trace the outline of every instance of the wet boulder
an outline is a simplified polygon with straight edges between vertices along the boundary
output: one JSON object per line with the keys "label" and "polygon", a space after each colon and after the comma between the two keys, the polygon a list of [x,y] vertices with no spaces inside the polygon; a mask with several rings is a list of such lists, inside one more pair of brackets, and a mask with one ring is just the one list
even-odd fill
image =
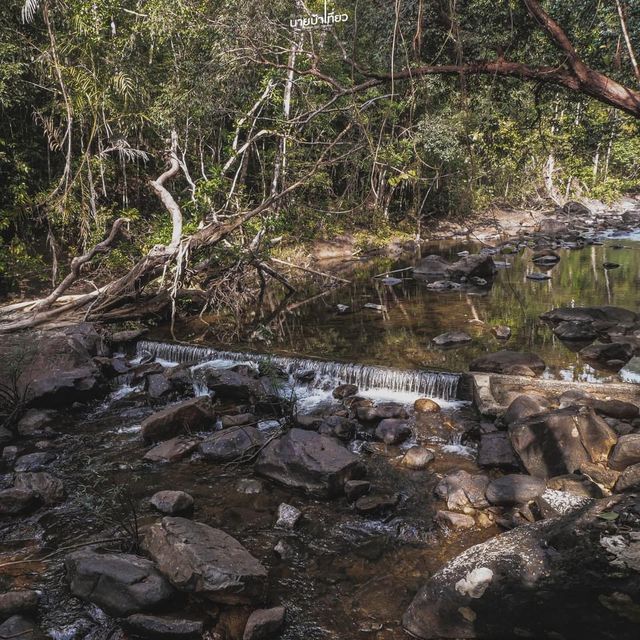
{"label": "wet boulder", "polygon": [[633,420],[640,416],[640,408],[635,404],[628,402],[613,399],[611,400],[602,400],[594,399],[588,403],[599,415],[622,420]]}
{"label": "wet boulder", "polygon": [[474,278],[478,278],[488,280],[492,279],[497,271],[497,269],[492,256],[487,254],[478,254],[464,257],[449,266],[446,271],[446,276],[453,280],[468,280]]}
{"label": "wet boulder", "polygon": [[15,470],[18,472],[34,472],[39,471],[49,465],[56,459],[55,455],[49,452],[40,452],[36,453],[28,454],[18,458],[15,464]]}
{"label": "wet boulder", "polygon": [[421,470],[426,468],[435,458],[433,451],[421,446],[415,446],[408,449],[402,459],[401,464],[404,467],[414,470]]}
{"label": "wet boulder", "polygon": [[509,326],[503,325],[499,325],[492,327],[492,332],[497,339],[505,341],[509,339],[512,334],[512,330]]}
{"label": "wet boulder", "polygon": [[174,462],[185,457],[197,449],[199,442],[194,439],[182,436],[179,436],[162,442],[154,446],[144,455],[144,459],[153,462]]}
{"label": "wet boulder", "polygon": [[570,474],[563,476],[557,476],[551,479],[547,483],[547,489],[588,498],[600,498],[604,497],[601,488],[587,476],[578,474]]}
{"label": "wet boulder", "polygon": [[335,388],[332,393],[333,397],[341,400],[345,398],[357,395],[358,391],[358,386],[351,384],[342,384]]}
{"label": "wet boulder", "polygon": [[163,574],[180,590],[198,594],[212,601],[228,604],[242,604],[262,600],[264,596],[268,570],[235,539],[223,531],[201,523],[181,518],[166,517],[150,527],[144,542],[144,548],[157,563]]}
{"label": "wet boulder", "polygon": [[189,433],[210,428],[215,424],[215,414],[209,397],[204,396],[190,399],[169,406],[162,410],[151,415],[142,422],[141,428],[142,436],[146,442],[156,442],[170,439],[184,433]]}
{"label": "wet boulder", "polygon": [[613,507],[620,521],[631,524],[612,525],[611,520],[600,516],[611,512],[610,500],[603,500],[572,514],[521,526],[468,549],[449,562],[426,582],[405,613],[402,620],[404,628],[415,637],[425,640],[448,638],[565,638],[569,640],[588,638],[613,638],[631,640],[638,634],[633,622],[640,585],[637,564],[639,521],[633,514],[636,502],[630,497],[626,502]]}
{"label": "wet boulder", "polygon": [[254,378],[231,369],[212,369],[206,371],[204,375],[208,389],[216,394],[216,396],[226,399],[242,402],[249,402],[252,397],[252,389],[255,382]]}
{"label": "wet boulder", "polygon": [[580,351],[580,355],[585,359],[605,363],[614,362],[619,364],[618,368],[620,368],[633,357],[635,348],[633,344],[626,342],[616,342],[608,344],[597,344],[586,347]]}
{"label": "wet boulder", "polygon": [[0,625],[0,640],[17,640],[45,640],[50,637],[44,634],[37,624],[30,619],[19,615],[13,615]]}
{"label": "wet boulder", "polygon": [[142,614],[135,614],[126,618],[122,623],[124,628],[132,637],[141,638],[147,638],[155,640],[198,640],[202,638],[204,626],[202,621],[169,618]]}
{"label": "wet boulder", "polygon": [[546,482],[542,479],[531,476],[518,474],[513,474],[498,478],[490,482],[486,490],[486,497],[490,504],[497,506],[510,506],[522,504],[526,504],[537,497],[543,494],[546,488]]}
{"label": "wet boulder", "polygon": [[286,611],[284,607],[280,606],[269,609],[256,610],[250,615],[245,627],[242,640],[268,640],[276,635],[281,630],[284,625]]}
{"label": "wet boulder", "polygon": [[533,353],[519,352],[504,350],[491,354],[487,354],[476,359],[470,363],[469,370],[473,372],[481,372],[511,375],[519,375],[533,377],[537,376],[543,373],[546,367],[545,363],[540,357]]}
{"label": "wet boulder", "polygon": [[318,430],[320,434],[333,436],[344,441],[350,441],[354,436],[358,426],[356,422],[345,417],[341,416],[329,416],[323,421]]}
{"label": "wet boulder", "polygon": [[47,410],[29,409],[19,421],[17,425],[17,431],[19,436],[27,438],[45,437],[51,435],[52,431],[51,427],[54,423],[57,413],[51,410]]}
{"label": "wet boulder", "polygon": [[0,490],[0,515],[16,515],[28,512],[33,510],[39,506],[41,502],[37,495],[33,492],[29,490],[17,488],[11,488]]}
{"label": "wet boulder", "polygon": [[150,498],[150,502],[153,507],[163,514],[172,516],[185,515],[192,515],[194,508],[194,500],[191,495],[183,491],[175,491],[167,490],[157,492]]}
{"label": "wet boulder", "polygon": [[633,433],[635,434],[624,435],[619,438],[612,451],[609,460],[609,466],[613,469],[620,471],[624,471],[628,467],[640,463],[640,433]]}
{"label": "wet boulder", "polygon": [[440,405],[435,401],[428,398],[417,398],[414,403],[414,411],[417,413],[439,413],[441,409]]}
{"label": "wet boulder", "polygon": [[399,444],[411,437],[412,433],[411,427],[409,425],[406,421],[398,419],[383,419],[378,425],[375,431],[375,436],[380,440],[386,444],[391,445]]}
{"label": "wet boulder", "polygon": [[616,433],[598,416],[590,409],[583,407],[570,407],[531,417],[523,422],[513,424],[508,428],[512,445],[525,468],[531,475],[545,479],[578,471],[584,463],[606,463],[611,449],[617,441]]}
{"label": "wet boulder", "polygon": [[67,555],[65,562],[66,572],[72,593],[81,599],[94,603],[112,616],[122,617],[150,609],[166,601],[173,596],[174,591],[170,584],[160,573],[151,561],[134,555],[110,553],[102,554],[88,548]]}
{"label": "wet boulder", "polygon": [[595,340],[599,334],[592,324],[588,323],[573,321],[562,321],[553,328],[553,332],[559,339],[570,342],[589,342]]}
{"label": "wet boulder", "polygon": [[345,483],[344,488],[346,499],[352,502],[365,495],[368,494],[371,489],[371,483],[365,480],[350,480]]}
{"label": "wet boulder", "polygon": [[342,493],[345,482],[352,479],[359,479],[364,472],[357,456],[350,452],[333,438],[326,437],[314,432],[297,429],[291,429],[282,436],[271,441],[261,452],[255,465],[256,472],[289,487],[299,489],[311,494],[327,497]]}
{"label": "wet boulder", "polygon": [[448,510],[461,510],[467,507],[471,507],[479,509],[489,506],[485,493],[490,480],[487,476],[478,474],[473,475],[463,470],[460,470],[455,472],[447,474],[438,484],[435,489],[436,495],[446,501]]}
{"label": "wet boulder", "polygon": [[31,492],[41,499],[45,505],[50,505],[55,504],[64,500],[66,494],[63,482],[58,478],[46,472],[26,472],[22,473],[18,473],[15,479],[15,488]]}
{"label": "wet boulder", "polygon": [[229,462],[240,459],[249,453],[257,451],[263,442],[263,435],[254,427],[244,426],[240,426],[223,430],[211,436],[202,442],[199,447],[201,454],[208,460],[216,463]]}
{"label": "wet boulder", "polygon": [[0,619],[4,619],[17,614],[25,614],[34,613],[38,607],[39,597],[37,591],[27,590],[19,590],[15,591],[10,591],[0,594]]}
{"label": "wet boulder", "polygon": [[226,415],[221,418],[222,427],[225,428],[256,424],[258,420],[254,414],[250,413],[239,413],[241,414]]}
{"label": "wet boulder", "polygon": [[398,503],[400,499],[398,494],[389,495],[385,494],[370,494],[361,497],[356,500],[354,506],[357,513],[367,516],[372,516],[387,512],[395,507]]}
{"label": "wet boulder", "polygon": [[441,510],[436,513],[435,520],[442,525],[451,529],[466,529],[474,527],[476,523],[473,517],[469,515],[455,512]]}

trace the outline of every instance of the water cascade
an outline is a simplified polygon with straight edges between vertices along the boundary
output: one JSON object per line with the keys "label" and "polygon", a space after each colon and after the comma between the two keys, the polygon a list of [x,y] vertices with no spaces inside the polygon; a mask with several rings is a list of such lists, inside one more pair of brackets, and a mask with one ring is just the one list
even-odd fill
{"label": "water cascade", "polygon": [[310,382],[304,383],[310,386],[327,389],[342,384],[354,384],[362,391],[386,390],[395,393],[409,393],[449,401],[456,400],[460,376],[456,374],[413,370],[401,370],[383,367],[348,363],[342,363],[264,354],[223,351],[198,346],[147,341],[140,341],[137,345],[137,355],[141,357],[150,356],[166,361],[190,365],[196,365],[211,362],[219,362],[221,366],[244,362],[252,362],[260,364],[268,364],[283,370],[295,379],[307,379],[300,374],[311,372],[315,374]]}

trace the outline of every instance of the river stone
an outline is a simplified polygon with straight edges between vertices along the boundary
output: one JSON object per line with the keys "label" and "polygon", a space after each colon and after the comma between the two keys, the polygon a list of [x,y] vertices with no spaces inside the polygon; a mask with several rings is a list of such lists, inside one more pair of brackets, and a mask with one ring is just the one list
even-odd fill
{"label": "river stone", "polygon": [[357,428],[357,423],[343,416],[329,416],[323,421],[318,430],[320,434],[336,436],[339,440],[347,441],[351,440],[355,435]]}
{"label": "river stone", "polygon": [[15,472],[34,472],[39,471],[48,465],[56,459],[55,455],[49,452],[41,452],[39,453],[34,453],[22,456],[18,458],[15,464]]}
{"label": "river stone", "polygon": [[203,622],[183,619],[173,619],[155,616],[140,614],[135,614],[126,618],[123,622],[124,629],[135,637],[163,640],[199,640],[202,636],[204,627]]}
{"label": "river stone", "polygon": [[314,432],[297,429],[291,429],[281,437],[273,440],[262,450],[255,465],[255,471],[261,475],[277,481],[286,486],[324,497],[328,497],[342,493],[345,482],[352,479],[359,479],[362,474],[362,466],[357,456],[346,449],[335,439],[320,435]]}
{"label": "river stone", "polygon": [[619,361],[622,366],[631,359],[634,354],[634,346],[626,342],[618,342],[609,344],[599,344],[586,347],[580,351],[580,355],[587,360],[594,360],[602,362]]}
{"label": "river stone", "polygon": [[464,257],[447,267],[445,274],[449,279],[456,280],[479,278],[489,280],[493,278],[497,270],[492,256],[487,254],[478,254]]}
{"label": "river stone", "polygon": [[112,616],[121,617],[153,608],[171,598],[174,592],[171,586],[159,572],[151,561],[134,555],[110,553],[101,554],[89,549],[84,549],[68,555],[64,561],[72,593],[81,599],[89,601],[103,609]]}
{"label": "river stone", "polygon": [[223,428],[227,428],[239,426],[250,425],[256,424],[258,420],[254,414],[250,413],[241,413],[243,414],[228,415],[222,416],[221,421]]}
{"label": "river stone", "polygon": [[284,607],[280,606],[269,609],[257,610],[251,613],[245,627],[242,640],[268,640],[280,631],[284,624],[286,612]]}
{"label": "river stone", "polygon": [[632,622],[637,605],[638,583],[637,562],[632,559],[638,552],[638,519],[632,515],[637,503],[630,497],[614,508],[623,523],[632,518],[633,526],[613,524],[597,517],[611,509],[609,499],[601,500],[577,513],[521,526],[468,549],[449,562],[426,582],[403,616],[403,626],[411,635],[424,640],[439,640],[443,638],[474,638],[497,639],[528,638],[563,638],[570,640],[601,638],[632,640],[638,633]]}
{"label": "river stone", "polygon": [[381,513],[389,510],[396,506],[399,501],[399,497],[397,494],[391,495],[369,494],[358,498],[355,503],[355,508],[357,512],[363,515],[372,515]]}
{"label": "river stone", "polygon": [[503,416],[503,422],[508,425],[521,421],[535,415],[548,411],[549,407],[549,403],[543,396],[534,394],[524,395],[524,394],[516,397],[509,406]]}
{"label": "river stone", "polygon": [[375,406],[375,416],[379,419],[407,419],[408,414],[403,404],[394,402],[387,402],[385,403],[380,403]]}
{"label": "river stone", "polygon": [[583,342],[592,341],[598,337],[598,333],[592,325],[588,323],[572,321],[564,321],[556,325],[553,329],[553,333],[562,340],[569,341]]}
{"label": "river stone", "polygon": [[498,506],[509,506],[527,503],[539,496],[546,490],[546,484],[544,480],[532,476],[517,474],[513,474],[498,478],[490,482],[486,490],[486,497],[490,504]]}
{"label": "river stone", "polygon": [[61,502],[65,497],[65,490],[62,480],[46,472],[27,473],[18,473],[14,483],[16,488],[32,492],[37,496],[41,498],[45,505],[49,505]]}
{"label": "river stone", "polygon": [[199,442],[194,439],[187,438],[183,436],[179,436],[162,442],[154,446],[144,455],[144,459],[153,462],[174,462],[183,458],[193,452],[198,446]]}
{"label": "river stone", "polygon": [[358,386],[351,384],[342,384],[335,388],[332,393],[333,397],[341,400],[353,396],[357,395],[358,391]]}
{"label": "river stone", "polygon": [[414,403],[414,411],[417,413],[437,413],[441,411],[440,405],[434,401],[428,398],[418,398]]}
{"label": "river stone", "polygon": [[632,403],[618,400],[600,400],[594,399],[588,402],[597,414],[621,420],[633,420],[640,415],[640,410],[638,406]]}
{"label": "river stone", "polygon": [[503,432],[493,432],[481,435],[478,453],[478,465],[482,467],[494,467],[510,469],[519,467],[519,463],[512,446],[507,433]]}
{"label": "river stone", "polygon": [[457,346],[471,343],[474,339],[466,333],[461,331],[457,331],[453,332],[450,332],[439,335],[433,339],[433,343],[437,346],[444,347]]}
{"label": "river stone", "polygon": [[215,419],[215,413],[212,407],[210,398],[205,396],[193,398],[169,406],[145,419],[141,426],[142,436],[146,442],[154,442],[168,440],[181,434],[199,431],[213,426]]}
{"label": "river stone", "polygon": [[203,441],[199,447],[201,453],[207,460],[218,463],[225,462],[229,462],[240,459],[245,455],[257,450],[261,445],[263,441],[263,435],[254,427],[243,426],[229,428],[217,433]]}
{"label": "river stone", "polygon": [[413,270],[414,274],[428,278],[441,277],[445,276],[449,267],[449,263],[443,258],[437,255],[429,255],[422,260],[419,265],[415,266]]}
{"label": "river stone", "polygon": [[49,637],[44,635],[41,629],[31,620],[20,615],[13,615],[0,625],[0,640],[44,640]]}
{"label": "river stone", "polygon": [[547,235],[554,236],[566,234],[568,230],[567,224],[561,221],[551,218],[546,218],[541,221],[538,225],[537,231],[542,234]]}
{"label": "river stone", "polygon": [[412,434],[411,428],[406,421],[397,419],[383,419],[378,425],[375,431],[375,436],[386,444],[391,445],[398,444],[408,439]]}
{"label": "river stone", "polygon": [[549,249],[544,249],[534,252],[532,257],[532,261],[538,264],[555,264],[561,260],[560,255],[554,251]]}
{"label": "river stone", "polygon": [[145,386],[147,394],[154,399],[160,398],[172,391],[172,386],[170,380],[162,373],[155,373],[147,376]]}
{"label": "river stone", "polygon": [[640,433],[631,434],[622,436],[618,439],[609,459],[609,466],[613,469],[620,471],[624,470],[628,467],[640,463]]}
{"label": "river stone", "polygon": [[627,491],[640,491],[640,463],[638,463],[627,467],[620,475],[615,485],[615,491],[619,493]]}
{"label": "river stone", "polygon": [[465,514],[441,510],[436,513],[436,520],[443,525],[455,529],[465,529],[475,527],[475,521],[473,517]]}
{"label": "river stone", "polygon": [[204,372],[207,386],[210,391],[214,392],[217,397],[242,402],[249,402],[254,397],[255,393],[256,380],[254,378],[231,369],[209,369]]}
{"label": "river stone", "polygon": [[537,272],[531,272],[526,275],[526,278],[533,281],[544,281],[551,280],[552,278],[549,274],[545,273]]}
{"label": "river stone", "polygon": [[267,577],[267,569],[235,539],[220,529],[215,529],[207,525],[182,518],[166,517],[150,527],[144,541],[144,548],[157,563],[160,569],[178,589],[202,595],[215,602],[230,604],[250,603],[263,598]]}
{"label": "river stone", "polygon": [[350,480],[345,483],[344,488],[346,498],[351,502],[355,501],[359,498],[369,493],[371,486],[370,482],[363,480]]}
{"label": "river stone", "polygon": [[407,450],[401,461],[402,466],[415,470],[421,470],[426,468],[435,458],[433,451],[421,446],[414,446]]}
{"label": "river stone", "polygon": [[0,491],[0,515],[15,515],[27,512],[32,510],[39,506],[40,502],[38,498],[34,492],[28,490],[16,488],[10,488]]}
{"label": "river stone", "polygon": [[16,614],[33,613],[38,608],[39,596],[36,591],[28,590],[19,590],[17,591],[10,591],[0,594],[0,618],[7,618]]}
{"label": "river stone", "polygon": [[482,475],[473,475],[463,470],[459,470],[445,476],[438,484],[435,489],[436,495],[446,501],[448,510],[460,510],[470,506],[474,508],[484,508],[489,506],[485,495],[486,489],[489,483],[489,477]]}
{"label": "river stone", "polygon": [[493,373],[511,375],[526,375],[531,377],[542,374],[546,366],[543,360],[538,356],[532,353],[524,353],[506,350],[482,356],[471,362],[469,366],[470,371]]}
{"label": "river stone", "polygon": [[513,424],[508,428],[512,445],[527,471],[534,476],[545,479],[578,471],[583,463],[606,463],[611,449],[617,441],[616,433],[599,417],[590,409],[582,407],[569,407],[529,418],[522,422]]}
{"label": "river stone", "polygon": [[283,529],[294,530],[297,524],[302,516],[302,512],[294,506],[284,503],[279,505],[277,513],[278,517],[275,527]]}
{"label": "river stone", "polygon": [[634,324],[638,319],[637,314],[632,311],[619,307],[605,306],[600,307],[568,307],[556,308],[539,316],[544,320],[552,322],[573,321],[588,323],[600,321],[610,322],[613,324]]}
{"label": "river stone", "polygon": [[492,331],[496,338],[500,340],[507,340],[511,337],[512,333],[512,329],[508,326],[504,325],[498,325],[493,327],[492,326]]}
{"label": "river stone", "polygon": [[172,491],[168,490],[155,493],[150,499],[150,504],[163,514],[174,516],[181,515],[189,515],[193,512],[194,506],[194,500],[192,496],[185,492],[181,491]]}

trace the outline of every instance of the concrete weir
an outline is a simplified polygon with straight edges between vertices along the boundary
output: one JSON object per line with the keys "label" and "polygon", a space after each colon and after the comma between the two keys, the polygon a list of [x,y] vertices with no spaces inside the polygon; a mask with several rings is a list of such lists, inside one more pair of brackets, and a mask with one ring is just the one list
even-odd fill
{"label": "concrete weir", "polygon": [[464,382],[464,386],[470,389],[474,404],[482,415],[493,418],[501,416],[506,410],[510,403],[517,395],[531,393],[541,394],[549,397],[561,395],[567,391],[576,390],[583,391],[600,400],[609,400],[613,399],[626,401],[636,404],[640,404],[640,385],[625,383],[588,383],[530,378],[528,377],[481,373],[469,373]]}

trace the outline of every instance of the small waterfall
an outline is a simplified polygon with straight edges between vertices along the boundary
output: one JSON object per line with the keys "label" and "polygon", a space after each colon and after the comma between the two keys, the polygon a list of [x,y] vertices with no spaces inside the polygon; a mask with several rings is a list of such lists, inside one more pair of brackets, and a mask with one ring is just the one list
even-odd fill
{"label": "small waterfall", "polygon": [[456,400],[460,376],[456,374],[410,370],[401,370],[383,367],[348,363],[341,363],[264,354],[221,351],[205,347],[147,341],[140,341],[137,345],[137,356],[148,355],[165,361],[191,365],[220,361],[221,367],[232,363],[249,362],[268,363],[281,369],[294,378],[301,373],[314,372],[313,380],[307,384],[317,387],[329,388],[342,384],[353,384],[363,391],[386,390],[396,393],[411,393],[448,401]]}

